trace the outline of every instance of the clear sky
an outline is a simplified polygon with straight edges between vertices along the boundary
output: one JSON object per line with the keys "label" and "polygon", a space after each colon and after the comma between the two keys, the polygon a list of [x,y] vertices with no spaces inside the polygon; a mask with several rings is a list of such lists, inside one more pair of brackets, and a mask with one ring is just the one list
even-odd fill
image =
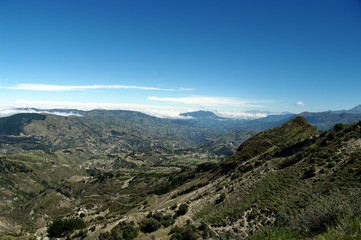
{"label": "clear sky", "polygon": [[62,108],[92,109],[97,108],[138,110],[158,116],[176,116],[181,112],[199,110],[211,110],[226,115],[242,116],[247,111],[295,112],[349,109],[361,103],[361,0],[247,0],[223,1],[202,0],[142,0],[117,1],[99,0],[0,0],[0,110],[15,107]]}

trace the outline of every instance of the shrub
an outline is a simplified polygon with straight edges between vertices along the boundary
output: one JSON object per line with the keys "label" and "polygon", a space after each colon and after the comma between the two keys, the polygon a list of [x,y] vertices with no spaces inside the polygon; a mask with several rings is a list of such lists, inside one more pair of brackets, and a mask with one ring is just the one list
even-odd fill
{"label": "shrub", "polygon": [[201,235],[203,239],[211,239],[215,238],[215,235],[209,227],[204,221],[201,221],[201,225],[198,228],[199,231],[201,231]]}
{"label": "shrub", "polygon": [[84,221],[82,219],[78,218],[73,218],[71,219],[63,219],[65,220],[60,219],[54,220],[53,223],[49,226],[48,231],[49,235],[52,237],[63,237],[69,233],[71,233],[75,230],[78,229],[82,229],[86,227],[86,225]]}
{"label": "shrub", "polygon": [[211,170],[213,167],[214,169],[215,163],[207,162],[205,163],[200,163],[202,164],[198,165],[197,169],[197,172],[205,172]]}
{"label": "shrub", "polygon": [[220,195],[220,196],[216,201],[217,204],[223,202],[225,199],[227,195],[225,192],[222,192]]}
{"label": "shrub", "polygon": [[198,238],[198,229],[192,224],[188,223],[186,226],[182,227],[176,227],[172,228],[171,233],[174,233],[170,239],[173,240],[197,240]]}
{"label": "shrub", "polygon": [[316,240],[317,239],[328,240],[350,239],[358,239],[361,234],[361,219],[359,218],[352,219],[354,220],[346,219],[342,220],[337,226],[332,228],[328,228],[326,232],[321,235],[317,236]]}
{"label": "shrub", "polygon": [[327,230],[327,228],[335,226],[343,219],[352,219],[360,215],[361,211],[361,203],[359,200],[361,195],[361,191],[353,194],[344,194],[336,190],[332,192],[327,196],[321,196],[315,195],[309,200],[309,204],[303,209],[294,214],[288,215],[286,221],[292,229],[296,229],[308,233],[321,233]]}
{"label": "shrub", "polygon": [[170,225],[174,224],[175,221],[172,216],[168,214],[168,215],[163,216],[162,223],[163,226],[166,227],[170,226]]}
{"label": "shrub", "polygon": [[163,214],[161,212],[155,211],[154,215],[153,213],[153,218],[160,222],[162,222],[163,218]]}
{"label": "shrub", "polygon": [[258,240],[265,239],[269,240],[273,239],[282,240],[294,240],[307,239],[307,238],[303,233],[296,230],[284,229],[273,229],[265,228],[262,232],[258,232],[247,238],[245,239],[250,240]]}
{"label": "shrub", "polygon": [[113,240],[118,239],[131,240],[137,237],[138,235],[139,229],[134,226],[134,222],[132,222],[128,223],[123,221],[124,222],[121,222],[111,230],[111,232],[100,233],[99,238],[101,240]]}
{"label": "shrub", "polygon": [[180,216],[185,215],[188,210],[188,205],[186,204],[181,204],[178,209],[177,211],[177,215]]}
{"label": "shrub", "polygon": [[315,165],[313,165],[305,171],[304,174],[303,178],[305,179],[313,177],[316,175],[316,169]]}
{"label": "shrub", "polygon": [[338,123],[334,125],[334,130],[337,132],[343,130],[345,126],[343,125],[345,124],[339,123]]}
{"label": "shrub", "polygon": [[157,220],[155,218],[151,217],[152,218],[147,219],[141,223],[141,229],[144,233],[148,233],[153,232],[160,228],[161,227],[161,223]]}

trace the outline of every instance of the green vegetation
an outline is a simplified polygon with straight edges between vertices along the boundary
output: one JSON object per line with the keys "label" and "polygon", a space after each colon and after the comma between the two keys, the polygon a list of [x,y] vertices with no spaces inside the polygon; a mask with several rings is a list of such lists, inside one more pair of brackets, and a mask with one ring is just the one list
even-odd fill
{"label": "green vegetation", "polygon": [[105,232],[100,234],[98,238],[100,240],[130,240],[134,239],[138,236],[139,230],[140,229],[136,228],[134,222],[132,222],[128,223],[123,221],[121,222],[109,232]]}
{"label": "green vegetation", "polygon": [[361,222],[360,217],[356,217],[358,218],[351,219],[347,219],[347,218],[340,221],[336,226],[327,228],[327,231],[320,235],[316,237],[316,239],[323,240],[339,240],[337,239],[349,240],[360,239],[361,233]]}
{"label": "green vegetation", "polygon": [[180,216],[185,215],[187,213],[188,209],[188,205],[186,204],[181,204],[178,209],[177,211],[177,215]]}
{"label": "green vegetation", "polygon": [[[231,178],[235,184],[231,186],[224,185],[228,191],[227,201],[223,202],[216,200],[217,207],[207,206],[197,213],[197,219],[206,220],[216,228],[234,224],[245,215],[245,220],[240,223],[240,227],[247,225],[249,229],[254,228],[258,232],[259,239],[294,239],[311,237],[321,233],[347,219],[353,219],[361,215],[361,208],[355,199],[359,198],[358,193],[361,186],[360,181],[361,153],[359,144],[361,133],[361,122],[350,125],[337,125],[335,129],[321,134],[299,117],[277,128],[258,134],[241,145],[237,153],[218,167],[216,174],[225,174]],[[256,225],[268,226],[269,232],[262,233],[262,228]],[[235,235],[239,230],[234,227]],[[255,231],[249,230],[248,234]],[[341,155],[339,149],[343,149]]]}
{"label": "green vegetation", "polygon": [[263,232],[258,232],[247,238],[245,239],[250,240],[297,240],[308,239],[308,237],[302,233],[298,231],[292,230],[287,229],[277,230],[267,228],[262,231]]}
{"label": "green vegetation", "polygon": [[0,118],[0,135],[12,135],[17,136],[24,132],[23,128],[27,125],[31,123],[35,120],[44,120],[46,119],[46,115],[37,114],[33,113],[21,113],[23,114],[18,114],[7,117]]}
{"label": "green vegetation", "polygon": [[155,231],[161,227],[161,223],[156,219],[152,217],[145,219],[141,224],[141,230],[146,233],[154,232]]}
{"label": "green vegetation", "polygon": [[[302,117],[297,117],[280,126],[257,134],[240,145],[234,155],[222,161],[231,151],[235,151],[236,141],[244,141],[240,132],[214,134],[198,129],[191,133],[196,127],[190,123],[158,120],[138,113],[124,111],[92,111],[85,114],[84,118],[47,115],[45,119],[33,120],[23,126],[21,132],[32,135],[33,141],[38,135],[38,144],[47,150],[26,150],[20,145],[23,137],[3,136],[20,139],[0,143],[5,152],[10,150],[14,153],[0,156],[0,188],[2,223],[1,234],[15,232],[19,235],[38,232],[40,228],[52,223],[48,229],[49,235],[54,237],[116,239],[153,238],[176,239],[293,239],[338,239],[333,237],[350,239],[360,233],[361,206],[359,202],[361,185],[361,121],[348,125],[338,123],[330,130],[322,132],[312,126]],[[85,220],[89,229],[79,230],[85,227]]]}
{"label": "green vegetation", "polygon": [[149,212],[146,219],[143,220],[140,224],[140,228],[142,232],[147,233],[153,232],[159,229],[161,226],[165,227],[172,226],[170,225],[174,224],[174,220],[172,216],[169,214],[164,215],[160,212],[158,212],[156,211],[155,213]]}
{"label": "green vegetation", "polygon": [[82,219],[78,218],[73,218],[69,219],[62,219],[54,220],[52,224],[49,226],[48,231],[50,237],[63,237],[68,234],[71,234],[74,230],[83,229],[87,226],[85,223]]}
{"label": "green vegetation", "polygon": [[227,195],[225,192],[222,192],[218,199],[217,199],[216,203],[220,203],[224,201]]}
{"label": "green vegetation", "polygon": [[189,223],[188,223],[183,227],[178,227],[176,226],[171,229],[172,237],[169,239],[174,240],[197,240],[198,238],[198,230],[193,224]]}

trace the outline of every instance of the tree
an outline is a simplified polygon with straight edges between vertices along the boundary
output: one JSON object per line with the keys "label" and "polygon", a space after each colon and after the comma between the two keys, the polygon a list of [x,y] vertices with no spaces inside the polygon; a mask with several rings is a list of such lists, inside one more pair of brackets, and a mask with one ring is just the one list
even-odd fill
{"label": "tree", "polygon": [[82,229],[86,227],[86,225],[84,221],[82,219],[78,218],[72,218],[70,219],[63,219],[65,220],[60,219],[54,220],[52,224],[49,226],[48,231],[49,235],[52,237],[63,237],[69,233],[71,233],[75,230],[78,229]]}
{"label": "tree", "polygon": [[177,215],[180,216],[185,215],[188,210],[188,205],[186,204],[181,204],[178,209],[177,211]]}
{"label": "tree", "polygon": [[143,222],[142,222],[141,226],[141,230],[146,233],[149,233],[155,231],[161,227],[161,223],[157,220],[155,218],[151,217],[152,218],[147,219]]}

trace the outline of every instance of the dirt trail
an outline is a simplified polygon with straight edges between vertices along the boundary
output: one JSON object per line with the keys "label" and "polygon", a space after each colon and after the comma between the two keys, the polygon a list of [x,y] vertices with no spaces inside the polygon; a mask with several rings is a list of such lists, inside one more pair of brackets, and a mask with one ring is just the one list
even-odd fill
{"label": "dirt trail", "polygon": [[133,177],[129,178],[129,179],[125,181],[121,187],[121,189],[124,189],[128,187],[130,182],[135,178]]}

